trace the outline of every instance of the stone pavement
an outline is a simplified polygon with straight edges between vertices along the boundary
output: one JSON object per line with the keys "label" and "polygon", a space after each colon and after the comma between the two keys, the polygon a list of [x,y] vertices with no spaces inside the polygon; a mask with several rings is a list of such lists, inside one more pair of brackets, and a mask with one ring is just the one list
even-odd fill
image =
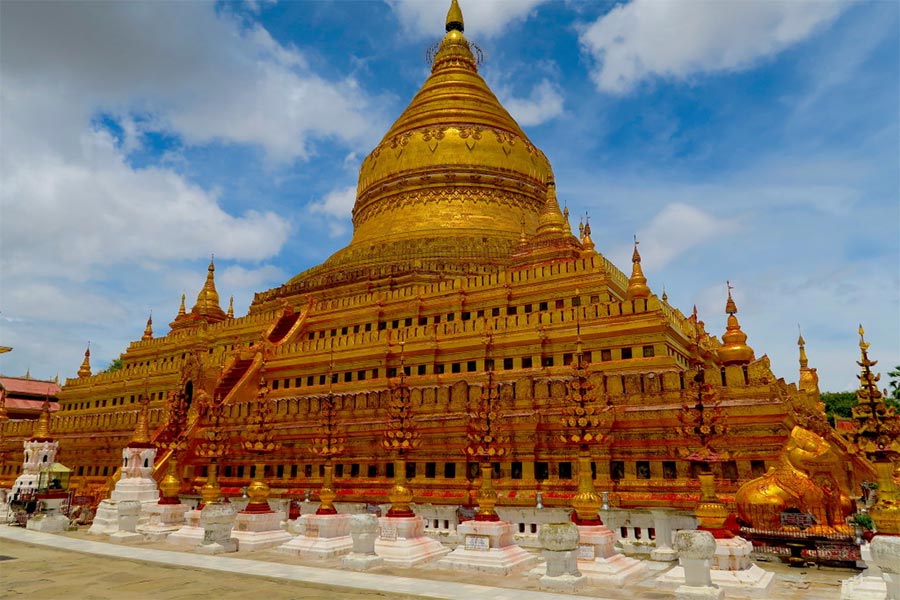
{"label": "stone pavement", "polygon": [[[571,600],[578,596],[539,592],[536,583],[523,577],[505,577],[443,571],[427,567],[412,569],[380,569],[376,572],[361,573],[311,565],[337,566],[339,561],[318,563],[304,562],[274,551],[242,552],[225,556],[211,556],[168,550],[161,544],[114,545],[98,541],[82,532],[51,535],[15,527],[0,526],[0,555],[12,558],[0,560],[0,598],[63,598],[78,600],[184,600],[202,597],[214,597],[221,599],[263,597],[267,600],[327,598],[331,600],[354,600],[366,598],[416,599]],[[840,595],[840,580],[853,575],[848,571],[790,570],[780,565],[765,564],[765,568],[777,571],[771,597],[781,600],[837,600]],[[672,600],[673,591],[657,589],[649,579],[638,586],[621,589],[588,588],[579,595],[606,600]]]}

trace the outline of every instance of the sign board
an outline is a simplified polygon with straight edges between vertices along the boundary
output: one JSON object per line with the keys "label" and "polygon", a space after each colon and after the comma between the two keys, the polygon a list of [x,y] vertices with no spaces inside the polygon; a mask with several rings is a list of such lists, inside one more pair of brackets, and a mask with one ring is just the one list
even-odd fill
{"label": "sign board", "polygon": [[803,530],[808,528],[817,523],[815,516],[809,513],[789,512],[782,512],[780,515],[780,522],[782,526],[795,526]]}
{"label": "sign board", "polygon": [[393,541],[397,539],[397,528],[394,526],[386,525],[382,525],[380,535],[381,540],[389,541]]}
{"label": "sign board", "polygon": [[577,560],[595,560],[596,556],[596,547],[591,544],[579,544],[577,551]]}
{"label": "sign board", "polygon": [[484,535],[471,534],[465,536],[465,550],[482,551],[488,551],[490,548],[490,536]]}

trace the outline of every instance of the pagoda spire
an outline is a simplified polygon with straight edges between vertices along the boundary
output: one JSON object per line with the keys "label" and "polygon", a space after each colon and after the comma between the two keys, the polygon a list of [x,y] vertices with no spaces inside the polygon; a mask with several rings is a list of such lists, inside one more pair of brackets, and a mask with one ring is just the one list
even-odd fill
{"label": "pagoda spire", "polygon": [[90,362],[90,344],[89,342],[85,352],[83,361],[77,373],[79,378],[83,378],[90,377],[92,374]]}
{"label": "pagoda spire", "polygon": [[215,273],[214,257],[211,257],[206,280],[202,288],[197,297],[197,301],[191,311],[191,315],[210,316],[220,316],[224,319],[225,315],[219,304],[219,296],[215,286],[214,271]]}
{"label": "pagoda spire", "polygon": [[447,16],[445,28],[446,32],[456,30],[464,33],[464,21],[462,12],[457,0],[451,0],[451,4]]}
{"label": "pagoda spire", "polygon": [[805,349],[805,341],[800,331],[797,343],[799,348],[799,384],[798,386],[800,390],[814,393],[818,399],[819,392],[817,368],[809,368],[809,363]]}
{"label": "pagoda spire", "polygon": [[719,357],[724,365],[745,365],[755,359],[753,349],[746,344],[747,336],[741,329],[739,322],[735,315],[738,311],[737,307],[731,292],[734,287],[727,281],[728,295],[725,311],[728,316],[726,332],[722,337],[723,344],[719,351]]}
{"label": "pagoda spire", "polygon": [[227,316],[230,320],[234,318],[234,310],[233,303],[234,299],[233,295],[231,295],[229,301],[229,306],[227,312]]}
{"label": "pagoda spire", "polygon": [[150,445],[149,420],[149,398],[146,394],[142,394],[139,400],[140,407],[134,433],[131,442],[128,446],[135,447],[144,447]]}
{"label": "pagoda spire", "polygon": [[30,441],[48,441],[52,440],[50,429],[50,413],[49,398],[45,398],[42,407],[41,413],[34,429],[33,435],[30,439]]}
{"label": "pagoda spire", "polygon": [[641,264],[641,258],[638,247],[639,242],[635,235],[634,240],[634,249],[632,259],[633,266],[631,275],[626,292],[626,299],[631,300],[638,298],[648,298],[650,295],[650,289],[647,285],[647,280],[642,271]]}
{"label": "pagoda spire", "polygon": [[152,310],[148,317],[148,318],[144,332],[142,336],[142,341],[149,340],[153,338],[152,322]]}
{"label": "pagoda spire", "polygon": [[595,245],[591,237],[591,230],[589,217],[586,213],[583,227],[581,231],[581,241],[584,249],[590,251],[595,249]]}
{"label": "pagoda spire", "polygon": [[547,183],[546,200],[542,211],[539,218],[539,224],[537,228],[537,234],[562,234],[569,233],[565,218],[560,209],[557,197],[555,181],[551,179]]}
{"label": "pagoda spire", "polygon": [[179,309],[178,310],[177,317],[181,317],[186,316],[186,312],[185,305],[186,294],[183,293],[181,296],[181,300]]}

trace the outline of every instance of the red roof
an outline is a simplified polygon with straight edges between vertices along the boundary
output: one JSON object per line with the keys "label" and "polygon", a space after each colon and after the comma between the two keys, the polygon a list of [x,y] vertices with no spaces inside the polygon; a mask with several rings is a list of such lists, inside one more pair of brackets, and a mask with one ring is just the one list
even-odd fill
{"label": "red roof", "polygon": [[[32,400],[12,398],[6,397],[5,405],[8,410],[19,409],[40,412],[43,408],[44,400]],[[59,410],[58,402],[49,402],[49,410],[51,413]]]}
{"label": "red roof", "polygon": [[60,384],[50,381],[0,376],[0,385],[5,389],[7,394],[18,396],[23,395],[56,398],[61,390]]}

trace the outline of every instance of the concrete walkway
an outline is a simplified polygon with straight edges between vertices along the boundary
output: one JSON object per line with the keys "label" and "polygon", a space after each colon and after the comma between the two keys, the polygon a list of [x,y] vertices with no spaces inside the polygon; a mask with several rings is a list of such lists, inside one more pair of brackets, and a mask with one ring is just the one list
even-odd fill
{"label": "concrete walkway", "polygon": [[[324,590],[328,587],[348,588],[369,593],[380,592],[391,598],[403,595],[421,598],[438,599],[546,600],[572,600],[573,596],[518,589],[508,589],[458,582],[441,581],[285,564],[222,556],[211,556],[133,546],[120,545],[32,531],[17,527],[0,526],[0,540],[38,545],[64,551],[83,553],[118,559],[126,559],[175,566],[182,568],[194,568],[227,573],[231,576],[246,575],[300,582],[323,587],[322,597],[335,598],[333,594]],[[86,594],[80,595],[75,581],[70,581],[65,585],[72,592],[65,596],[72,598],[87,598]],[[16,568],[12,562],[2,562],[0,568],[0,581],[5,581],[7,570]],[[162,598],[153,587],[146,587],[148,597]],[[0,545],[0,554],[8,554],[12,546],[5,543]],[[134,569],[128,568],[122,574],[134,573]],[[654,596],[656,598],[668,598],[667,594]],[[82,592],[90,592],[82,587]]]}
{"label": "concrete walkway", "polygon": [[[378,598],[394,600],[449,599],[482,600],[572,600],[578,596],[607,600],[674,600],[672,589],[661,589],[655,581],[662,565],[657,565],[645,580],[629,587],[589,587],[577,595],[545,593],[537,590],[537,581],[527,579],[524,574],[507,577],[439,570],[430,565],[409,569],[386,569],[363,573],[339,569],[340,559],[320,562],[323,566],[298,563],[297,557],[274,551],[240,552],[235,555],[208,556],[195,553],[169,550],[163,543],[127,545],[110,544],[82,531],[53,535],[0,524],[0,598],[71,598],[75,600],[189,600],[199,597],[214,597],[222,600],[254,598],[269,600],[369,600]],[[775,572],[775,581],[769,597],[781,600],[839,600],[840,581],[854,575],[850,571],[823,569],[793,569],[777,563],[766,563],[761,566]]]}

